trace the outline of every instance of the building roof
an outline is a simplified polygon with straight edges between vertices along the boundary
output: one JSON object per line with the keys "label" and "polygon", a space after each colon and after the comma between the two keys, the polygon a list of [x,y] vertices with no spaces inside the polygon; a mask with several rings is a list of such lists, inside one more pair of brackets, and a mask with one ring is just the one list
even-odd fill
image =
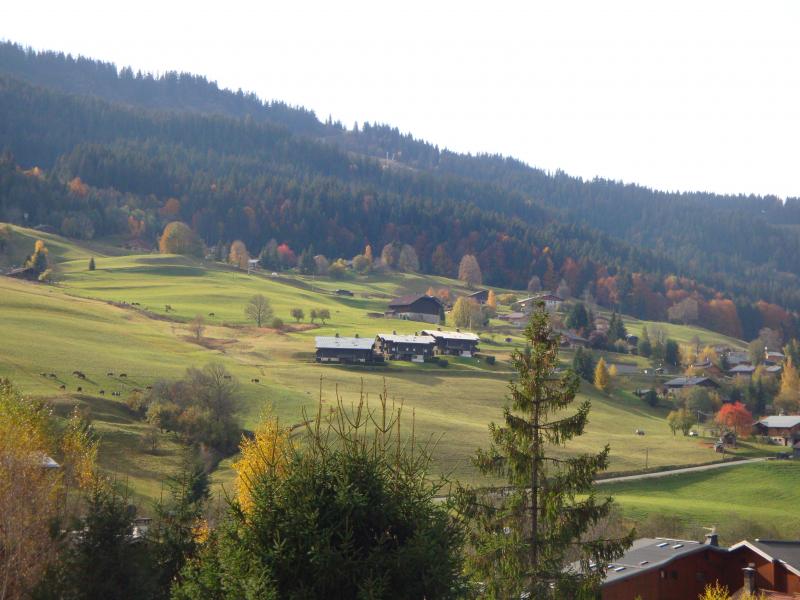
{"label": "building roof", "polygon": [[799,424],[800,424],[800,415],[792,415],[788,416],[771,416],[765,417],[759,420],[758,423],[768,428],[791,428]]}
{"label": "building roof", "polygon": [[741,363],[749,363],[750,361],[749,353],[745,351],[732,351],[728,353],[727,358],[728,362],[733,364],[734,363],[738,364]]}
{"label": "building roof", "polygon": [[480,296],[486,294],[488,295],[489,290],[479,290],[477,291],[472,293],[467,296],[467,297],[472,298],[470,297]]}
{"label": "building roof", "polygon": [[526,319],[530,317],[522,312],[511,312],[511,313],[500,315],[499,314],[498,319],[503,320],[509,320]]}
{"label": "building roof", "polygon": [[342,349],[371,350],[374,344],[374,339],[370,338],[342,337],[318,336],[315,339],[317,349]]}
{"label": "building roof", "polygon": [[716,383],[711,379],[707,377],[698,376],[696,377],[678,377],[668,381],[663,384],[667,387],[689,387],[701,384],[708,381],[716,385]]}
{"label": "building roof", "polygon": [[800,576],[800,541],[761,540],[757,539],[751,542],[746,540],[731,546],[730,552],[742,547],[747,547],[759,554],[766,559],[772,561],[777,561],[783,564],[787,569]]}
{"label": "building roof", "polygon": [[770,366],[767,366],[765,369],[766,372],[771,374],[776,373],[780,373],[783,369],[784,368],[780,365],[774,365]]}
{"label": "building roof", "polygon": [[424,344],[431,344],[435,343],[434,338],[428,335],[420,335],[386,334],[378,334],[377,337],[382,340],[397,343]]}
{"label": "building roof", "polygon": [[424,294],[417,294],[413,295],[408,295],[399,297],[394,299],[389,303],[389,307],[408,306],[421,299],[432,299],[440,305],[442,305],[441,300],[437,297]]}
{"label": "building roof", "polygon": [[421,334],[430,336],[436,339],[454,340],[479,341],[479,336],[473,333],[433,330],[422,330]]}
{"label": "building roof", "polygon": [[649,570],[662,568],[676,559],[706,550],[711,550],[724,553],[728,550],[700,542],[663,538],[641,538],[634,541],[632,545],[621,558],[614,562],[608,564],[604,584],[611,583],[637,575]]}
{"label": "building roof", "polygon": [[755,371],[756,367],[748,364],[739,364],[729,370],[730,373],[739,374],[750,374]]}

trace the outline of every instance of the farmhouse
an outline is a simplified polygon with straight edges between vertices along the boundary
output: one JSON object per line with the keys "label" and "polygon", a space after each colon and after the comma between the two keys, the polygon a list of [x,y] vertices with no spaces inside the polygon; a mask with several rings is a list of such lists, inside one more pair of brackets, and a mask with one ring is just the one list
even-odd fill
{"label": "farmhouse", "polygon": [[744,376],[751,377],[757,367],[747,364],[738,364],[732,368],[728,371],[730,375],[735,376]]}
{"label": "farmhouse", "polygon": [[512,313],[503,314],[498,316],[498,319],[506,322],[515,327],[520,328],[524,327],[528,323],[529,319],[528,315],[522,312],[510,312]]}
{"label": "farmhouse", "polygon": [[368,364],[379,362],[383,362],[383,357],[376,354],[374,350],[375,340],[369,338],[347,337],[331,337],[317,336],[316,341],[316,361],[323,363],[329,362],[333,363]]}
{"label": "farmhouse", "polygon": [[561,346],[567,348],[588,347],[588,340],[567,330],[558,330],[557,333],[561,335],[560,342]]}
{"label": "farmhouse", "polygon": [[439,354],[470,357],[478,351],[479,337],[475,334],[469,333],[434,330],[423,330],[421,335],[427,335],[431,337],[435,340],[435,352]]}
{"label": "farmhouse", "polygon": [[727,353],[726,358],[728,364],[734,366],[742,364],[750,364],[750,357],[748,352],[744,351],[731,351]]}
{"label": "farmhouse", "polygon": [[393,333],[391,334],[378,334],[375,343],[377,352],[387,359],[394,360],[409,360],[413,362],[424,362],[425,358],[433,356],[435,341],[433,337],[426,335],[400,335]]}
{"label": "farmhouse", "polygon": [[556,295],[548,292],[544,292],[521,300],[517,303],[521,311],[530,314],[539,302],[544,304],[546,310],[551,311],[555,311],[559,309],[563,301],[563,299]]}
{"label": "farmhouse", "polygon": [[421,321],[431,323],[441,323],[444,319],[444,307],[441,301],[437,297],[426,295],[410,295],[397,298],[390,302],[389,309],[386,313],[387,317],[397,318],[407,320]]}
{"label": "farmhouse", "polygon": [[485,304],[488,300],[488,296],[489,292],[488,290],[480,290],[467,296],[467,298],[473,300],[481,305]]}
{"label": "farmhouse", "polygon": [[6,274],[9,277],[26,280],[33,281],[38,280],[38,272],[32,267],[22,267],[9,270]]}
{"label": "farmhouse", "polygon": [[786,446],[791,445],[800,438],[800,415],[792,416],[771,416],[763,418],[754,424],[754,428],[757,434],[767,436],[775,443]]}
{"label": "farmhouse", "polygon": [[711,388],[718,388],[719,386],[715,381],[707,377],[698,376],[696,377],[678,377],[664,383],[665,388],[669,390],[678,390],[697,386]]}
{"label": "farmhouse", "polygon": [[766,365],[775,365],[782,364],[785,360],[785,356],[783,353],[775,351],[766,351],[765,354],[765,361],[764,361]]}

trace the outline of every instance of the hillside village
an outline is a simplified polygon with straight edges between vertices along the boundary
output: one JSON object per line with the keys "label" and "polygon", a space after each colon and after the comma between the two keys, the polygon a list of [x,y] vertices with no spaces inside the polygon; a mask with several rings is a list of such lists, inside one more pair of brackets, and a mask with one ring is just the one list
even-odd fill
{"label": "hillside village", "polygon": [[[800,199],[789,142],[798,135],[798,8],[786,2],[768,6],[542,4],[349,7],[324,3],[195,7],[130,5],[103,12],[77,1],[42,7],[9,4],[0,23],[0,555],[0,600],[800,600]],[[183,63],[250,89],[227,89],[205,75],[170,70]],[[125,65],[70,52],[103,49]]]}

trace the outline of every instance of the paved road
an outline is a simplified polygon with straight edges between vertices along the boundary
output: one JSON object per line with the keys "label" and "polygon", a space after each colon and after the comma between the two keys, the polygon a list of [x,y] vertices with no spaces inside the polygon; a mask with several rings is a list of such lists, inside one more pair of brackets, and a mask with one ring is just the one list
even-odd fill
{"label": "paved road", "polygon": [[761,462],[767,460],[767,458],[752,458],[754,459],[736,460],[693,467],[689,467],[648,473],[597,480],[595,484],[599,485],[610,483],[617,483],[669,476],[687,473],[711,470]]}

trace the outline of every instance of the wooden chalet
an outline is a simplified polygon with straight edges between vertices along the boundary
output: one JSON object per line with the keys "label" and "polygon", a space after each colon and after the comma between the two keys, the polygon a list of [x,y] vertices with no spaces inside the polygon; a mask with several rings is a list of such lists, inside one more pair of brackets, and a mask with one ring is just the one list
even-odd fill
{"label": "wooden chalet", "polygon": [[6,272],[6,276],[11,277],[17,279],[32,281],[38,281],[39,273],[32,267],[21,267],[12,269]]}
{"label": "wooden chalet", "polygon": [[513,312],[499,315],[497,319],[504,321],[513,326],[518,328],[522,328],[526,326],[530,319],[529,315],[523,312],[515,311],[517,312]]}
{"label": "wooden chalet", "polygon": [[408,320],[419,321],[437,324],[444,320],[444,306],[440,299],[434,296],[424,295],[409,295],[393,299],[389,305],[389,309],[385,314],[387,317]]}
{"label": "wooden chalet", "polygon": [[375,341],[376,352],[386,359],[393,360],[408,360],[414,362],[424,362],[425,359],[433,356],[435,345],[435,339],[427,335],[400,335],[393,333],[391,334],[378,334]]}
{"label": "wooden chalet", "polygon": [[541,302],[547,311],[555,311],[559,309],[564,300],[560,297],[550,292],[543,292],[521,300],[517,303],[521,311],[529,314],[533,311],[536,305]]}
{"label": "wooden chalet", "polygon": [[315,338],[316,344],[316,361],[322,363],[367,364],[372,364],[378,362],[383,362],[383,356],[374,352],[375,340],[371,338],[345,337],[329,337],[319,336]]}
{"label": "wooden chalet", "polygon": [[636,540],[620,559],[606,565],[607,571],[601,587],[601,599],[608,600],[684,600],[697,598],[703,591],[706,585],[720,579],[726,570],[727,549],[721,548],[716,544],[716,535],[706,543],[666,538],[644,538]]}
{"label": "wooden chalet", "polygon": [[796,440],[800,440],[800,415],[793,415],[791,416],[772,416],[764,417],[754,424],[754,430],[758,435],[767,436],[776,444],[786,446],[792,446]]}
{"label": "wooden chalet", "polygon": [[426,335],[432,337],[435,341],[435,353],[443,355],[448,355],[470,357],[474,355],[478,350],[478,346],[480,339],[478,335],[471,333],[466,333],[458,331],[423,330],[421,335]]}
{"label": "wooden chalet", "polygon": [[467,296],[467,298],[473,300],[479,304],[484,305],[488,300],[489,290],[480,290]]}
{"label": "wooden chalet", "polygon": [[[800,597],[800,541],[757,540],[751,541],[742,541],[730,547],[729,571],[733,575],[737,569],[744,573],[743,589],[754,595],[762,594],[769,599],[788,599]],[[737,589],[735,582],[728,589]]]}
{"label": "wooden chalet", "polygon": [[628,551],[618,560],[607,565],[607,571],[601,587],[601,599],[606,600],[680,600],[699,598],[707,585],[717,582],[729,589],[735,599],[747,594],[768,599],[788,599],[800,597],[800,542],[767,540],[743,541],[728,548],[719,547],[716,532],[706,536],[706,543],[666,538],[645,538],[636,540]]}
{"label": "wooden chalet", "polygon": [[563,347],[572,349],[580,347],[587,348],[589,345],[589,340],[568,330],[558,330],[557,333],[560,334],[560,345]]}
{"label": "wooden chalet", "polygon": [[719,388],[719,386],[712,378],[701,376],[685,376],[675,378],[664,383],[665,388],[671,391],[684,389],[696,386],[711,388]]}

